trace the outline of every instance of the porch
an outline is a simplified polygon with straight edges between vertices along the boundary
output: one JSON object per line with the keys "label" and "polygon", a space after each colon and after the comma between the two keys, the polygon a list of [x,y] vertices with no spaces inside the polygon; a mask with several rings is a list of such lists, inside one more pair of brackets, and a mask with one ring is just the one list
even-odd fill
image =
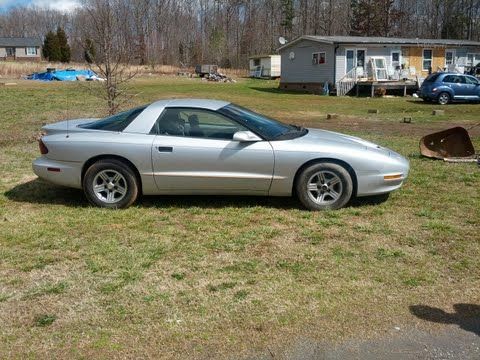
{"label": "porch", "polygon": [[401,90],[403,95],[406,96],[410,92],[415,92],[418,88],[418,81],[411,79],[407,79],[405,80],[392,80],[386,81],[364,80],[358,80],[355,87],[355,92],[357,97],[358,97],[362,89],[368,89],[371,97],[375,97],[375,89],[384,88],[387,92],[390,90]]}

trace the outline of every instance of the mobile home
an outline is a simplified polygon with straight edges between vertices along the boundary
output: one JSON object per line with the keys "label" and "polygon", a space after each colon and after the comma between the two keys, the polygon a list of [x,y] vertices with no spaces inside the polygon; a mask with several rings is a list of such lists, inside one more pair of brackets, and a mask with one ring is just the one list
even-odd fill
{"label": "mobile home", "polygon": [[447,70],[463,72],[480,63],[480,42],[461,40],[431,39],[416,39],[376,37],[330,36],[302,36],[279,48],[282,63],[280,88],[292,90],[304,90],[316,93],[323,91],[325,83],[329,83],[332,88],[336,88],[338,95],[344,95],[350,91],[358,85],[366,84],[371,86],[373,94],[374,86],[382,85],[387,88],[413,88],[431,72]]}

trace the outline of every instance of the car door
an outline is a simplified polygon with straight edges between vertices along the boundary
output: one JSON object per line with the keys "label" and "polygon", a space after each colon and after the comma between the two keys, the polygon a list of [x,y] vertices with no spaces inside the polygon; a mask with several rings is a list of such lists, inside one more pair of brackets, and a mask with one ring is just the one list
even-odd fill
{"label": "car door", "polygon": [[449,75],[444,78],[443,82],[444,82],[446,86],[450,87],[453,91],[455,100],[456,99],[464,99],[467,94],[466,90],[466,86],[465,79],[463,76],[459,75]]}
{"label": "car door", "polygon": [[480,82],[476,79],[474,77],[468,76],[464,76],[466,83],[466,98],[474,100],[476,100],[480,99]]}
{"label": "car door", "polygon": [[233,120],[213,111],[196,108],[166,108],[160,116],[153,130],[156,134],[152,146],[152,163],[155,181],[160,193],[173,193],[177,194],[188,193],[245,194],[267,194],[272,180],[274,163],[273,149],[268,141],[244,142],[233,141],[233,133],[248,130]]}

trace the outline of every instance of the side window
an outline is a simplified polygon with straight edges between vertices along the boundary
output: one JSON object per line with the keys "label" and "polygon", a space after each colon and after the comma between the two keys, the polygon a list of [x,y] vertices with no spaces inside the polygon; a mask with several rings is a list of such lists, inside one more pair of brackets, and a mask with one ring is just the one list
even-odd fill
{"label": "side window", "polygon": [[466,83],[472,85],[479,85],[478,79],[477,81],[475,78],[469,77],[465,77]]}
{"label": "side window", "polygon": [[232,139],[235,132],[248,130],[248,129],[228,118],[216,112],[202,109],[188,108],[166,108],[157,121],[154,131],[160,135],[182,136],[186,137],[218,139]]}
{"label": "side window", "polygon": [[467,81],[465,81],[465,77],[456,75],[447,75],[449,76],[445,76],[445,77],[443,80],[444,83],[452,83],[463,84]]}

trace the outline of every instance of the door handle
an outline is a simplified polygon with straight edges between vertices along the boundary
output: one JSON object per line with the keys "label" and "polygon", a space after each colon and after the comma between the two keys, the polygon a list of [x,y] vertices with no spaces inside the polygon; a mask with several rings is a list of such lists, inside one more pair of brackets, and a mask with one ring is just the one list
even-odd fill
{"label": "door handle", "polygon": [[165,146],[160,146],[158,147],[157,148],[158,152],[173,152],[173,147],[167,147],[169,146],[163,147]]}

